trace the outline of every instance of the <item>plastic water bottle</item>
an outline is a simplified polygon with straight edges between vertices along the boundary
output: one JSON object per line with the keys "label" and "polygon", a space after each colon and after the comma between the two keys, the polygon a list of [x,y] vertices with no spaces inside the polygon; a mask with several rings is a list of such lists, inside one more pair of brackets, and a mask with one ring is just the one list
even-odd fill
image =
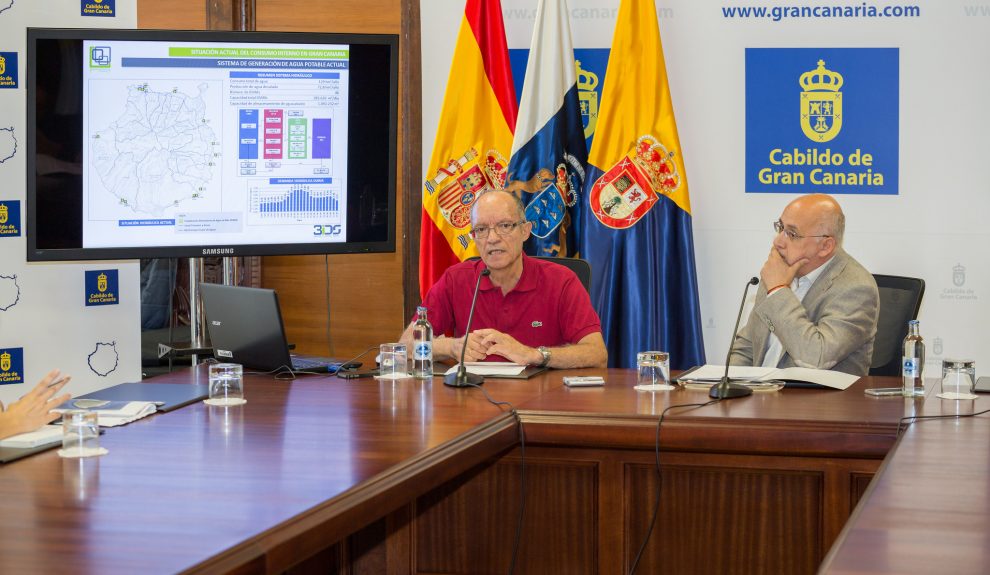
{"label": "plastic water bottle", "polygon": [[918,320],[910,320],[909,325],[909,332],[903,343],[902,366],[902,396],[907,397],[917,397],[924,396],[924,389],[923,372],[925,356],[925,346],[921,334]]}
{"label": "plastic water bottle", "polygon": [[427,308],[420,306],[417,310],[418,316],[413,328],[413,374],[414,378],[427,379],[433,377],[433,329],[427,318]]}

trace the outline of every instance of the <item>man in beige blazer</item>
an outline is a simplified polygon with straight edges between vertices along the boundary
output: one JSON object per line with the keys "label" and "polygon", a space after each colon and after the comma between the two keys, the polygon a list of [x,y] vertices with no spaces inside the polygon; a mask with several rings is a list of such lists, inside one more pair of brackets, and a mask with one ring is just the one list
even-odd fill
{"label": "man in beige blazer", "polygon": [[879,294],[874,278],[865,268],[843,250],[844,216],[838,203],[827,194],[810,194],[791,201],[775,225],[776,235],[767,260],[761,269],[761,281],[748,322],[738,333],[733,344],[729,365],[790,367],[794,366],[834,370],[862,376],[868,373],[871,361],[879,309]]}

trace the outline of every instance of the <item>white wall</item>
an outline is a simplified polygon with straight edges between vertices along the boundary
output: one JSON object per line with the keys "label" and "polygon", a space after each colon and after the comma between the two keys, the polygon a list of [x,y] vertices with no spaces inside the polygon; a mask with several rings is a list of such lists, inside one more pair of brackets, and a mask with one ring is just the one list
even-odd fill
{"label": "white wall", "polygon": [[[0,385],[0,401],[7,403],[22,395],[50,369],[56,367],[74,377],[66,389],[76,395],[128,381],[137,381],[141,378],[139,268],[135,261],[67,263],[26,263],[26,221],[26,120],[25,87],[27,72],[25,45],[27,27],[53,27],[136,28],[136,0],[115,0],[115,17],[82,17],[80,0],[0,0],[0,30],[0,52],[18,52],[18,89],[0,89],[0,128],[13,127],[18,146],[14,156],[0,164],[0,201],[20,200],[22,228],[20,237],[0,237],[0,277],[0,307],[7,308],[0,312],[0,349],[23,348],[25,383]],[[117,269],[119,278],[119,304],[85,307],[85,270]],[[100,346],[98,355],[90,357],[100,343],[112,343],[114,347]],[[9,279],[15,275],[17,288]]]}

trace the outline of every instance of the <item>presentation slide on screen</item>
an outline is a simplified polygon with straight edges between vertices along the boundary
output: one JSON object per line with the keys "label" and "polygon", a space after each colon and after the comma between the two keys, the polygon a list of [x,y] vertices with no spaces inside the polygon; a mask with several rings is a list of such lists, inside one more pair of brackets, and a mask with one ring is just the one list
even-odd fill
{"label": "presentation slide on screen", "polygon": [[86,41],[83,68],[84,207],[83,247],[204,245],[313,241],[342,242],[346,240],[349,49],[347,45],[315,45]]}

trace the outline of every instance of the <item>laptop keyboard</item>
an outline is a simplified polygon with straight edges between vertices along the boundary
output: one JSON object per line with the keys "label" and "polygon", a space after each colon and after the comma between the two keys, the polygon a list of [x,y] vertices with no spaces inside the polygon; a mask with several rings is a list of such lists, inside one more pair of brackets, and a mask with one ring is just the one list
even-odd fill
{"label": "laptop keyboard", "polygon": [[316,371],[320,372],[335,371],[339,364],[326,360],[306,358],[303,358],[292,356],[292,367],[294,371]]}

